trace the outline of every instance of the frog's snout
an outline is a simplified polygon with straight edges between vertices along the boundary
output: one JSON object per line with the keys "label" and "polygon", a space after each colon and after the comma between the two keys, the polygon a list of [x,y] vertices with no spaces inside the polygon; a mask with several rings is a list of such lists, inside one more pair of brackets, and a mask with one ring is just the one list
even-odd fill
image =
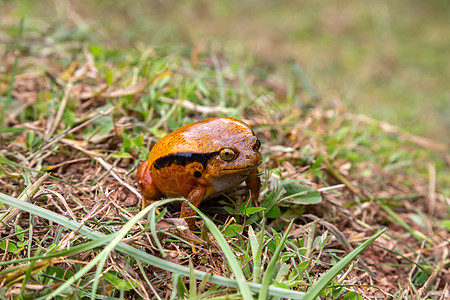
{"label": "frog's snout", "polygon": [[250,153],[245,155],[245,158],[250,161],[251,161],[251,164],[256,166],[260,164],[261,164],[262,160],[262,155],[258,152],[257,152],[250,154]]}

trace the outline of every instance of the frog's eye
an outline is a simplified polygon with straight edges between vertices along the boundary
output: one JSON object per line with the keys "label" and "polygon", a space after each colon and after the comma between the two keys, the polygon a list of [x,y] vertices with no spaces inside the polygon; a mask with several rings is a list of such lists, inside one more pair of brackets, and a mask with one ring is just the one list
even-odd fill
{"label": "frog's eye", "polygon": [[261,145],[261,143],[259,139],[258,139],[253,147],[253,150],[258,151],[260,149]]}
{"label": "frog's eye", "polygon": [[236,154],[233,150],[229,149],[224,149],[219,152],[219,157],[225,161],[230,161],[236,158]]}

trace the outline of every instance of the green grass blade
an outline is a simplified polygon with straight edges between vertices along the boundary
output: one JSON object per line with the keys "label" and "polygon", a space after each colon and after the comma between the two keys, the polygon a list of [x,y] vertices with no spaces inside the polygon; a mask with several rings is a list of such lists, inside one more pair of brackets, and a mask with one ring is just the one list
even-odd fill
{"label": "green grass blade", "polygon": [[[178,288],[180,276],[178,273],[173,273],[172,276],[172,281],[173,285],[172,292],[170,299],[171,300],[175,300],[178,293]],[[178,297],[181,298],[181,297],[182,296]]]}
{"label": "green grass blade", "polygon": [[159,239],[158,239],[156,227],[156,210],[154,209],[150,211],[150,216],[149,223],[150,229],[154,242],[160,252],[160,253],[163,258],[166,258],[168,255],[164,250]]}
{"label": "green grass blade", "polygon": [[384,228],[352,251],[337,263],[320,278],[308,291],[308,292],[303,299],[306,300],[312,300],[317,298],[321,292],[341,271],[367,247],[387,230],[387,228]]}
{"label": "green grass blade", "polygon": [[194,268],[191,258],[189,261],[190,276],[189,287],[189,295],[191,298],[197,296],[197,285],[195,275]]}
{"label": "green grass blade", "polygon": [[[95,240],[106,236],[98,231],[93,231],[77,222],[69,219],[56,213],[27,202],[23,202],[6,194],[0,193],[0,201],[7,205],[17,207],[29,213],[43,218],[50,219],[54,222],[72,230],[79,229],[79,233],[89,238]],[[189,268],[173,263],[146,253],[120,241],[115,250],[156,267],[162,269],[178,274],[189,277]],[[209,282],[233,288],[239,288],[237,280],[216,275],[211,275],[203,271],[195,270],[196,278],[202,281],[206,276],[210,276]],[[271,286],[269,289],[269,295],[293,299],[303,299],[305,293],[285,289]],[[261,288],[261,284],[248,283],[249,289],[255,292],[259,292]]]}
{"label": "green grass blade", "polygon": [[414,230],[411,226],[410,226],[396,213],[387,205],[385,204],[381,204],[381,206],[385,212],[389,214],[394,220],[396,222],[399,224],[406,230],[415,238],[420,242],[424,241],[431,242],[430,238],[429,238],[425,235],[419,231]]}
{"label": "green grass blade", "polygon": [[[208,272],[207,274],[208,275],[204,277],[204,278],[200,284],[198,288],[198,293],[203,293],[207,285],[208,281],[208,280],[211,276],[212,274]],[[211,289],[211,287],[209,290],[210,293]]]}
{"label": "green grass blade", "polygon": [[46,299],[51,299],[56,296],[67,288],[76,281],[83,277],[87,272],[98,264],[95,279],[93,283],[92,290],[91,299],[95,299],[96,295],[95,293],[97,289],[100,276],[107,258],[112,250],[114,250],[119,243],[138,221],[142,218],[152,209],[157,205],[168,202],[166,199],[160,202],[156,202],[150,205],[141,211],[126,223],[118,232],[116,236],[102,251],[102,252],[92,259],[88,264],[66,281],[60,286],[50,294],[46,296]]}
{"label": "green grass blade", "polygon": [[20,56],[20,42],[19,42],[22,37],[24,25],[24,19],[22,18],[20,22],[18,36],[16,47],[17,54],[15,55],[13,67],[11,73],[11,79],[7,92],[7,101],[4,108],[6,112],[13,99],[12,98],[12,93],[14,85],[17,70],[18,60]]}
{"label": "green grass blade", "polygon": [[211,219],[210,219],[193,205],[188,202],[188,203],[198,214],[203,220],[213,236],[216,240],[224,254],[231,269],[239,286],[240,291],[243,299],[253,299],[253,297],[247,281],[242,271],[240,262],[237,260],[235,255],[225,239],[225,238],[218,228]]}
{"label": "green grass blade", "polygon": [[[73,256],[80,253],[85,252],[106,244],[114,238],[118,234],[116,233],[104,236],[100,238],[93,240],[77,246],[72,247],[69,249],[56,252],[52,253],[48,252],[48,253],[42,256],[36,256],[17,259],[5,261],[0,262],[0,266],[5,266],[19,263],[29,261],[34,261],[42,259],[46,259],[58,257]],[[0,277],[4,274],[8,273],[9,269],[4,269],[6,270],[0,271]]]}
{"label": "green grass blade", "polygon": [[[35,261],[32,261],[30,264],[29,268],[28,268],[24,277],[22,281],[22,285],[21,287],[20,294],[22,295],[25,290],[27,282],[28,282],[31,276],[31,274],[34,268]],[[37,254],[38,256],[41,249],[39,247],[36,252],[36,256]]]}
{"label": "green grass blade", "polygon": [[292,220],[289,225],[279,244],[276,249],[271,260],[268,265],[262,280],[262,282],[261,287],[262,285],[261,291],[258,298],[260,300],[264,300],[268,298],[268,290],[272,280],[275,270],[275,266],[278,260],[280,252],[284,248],[286,240],[289,234],[291,228],[293,224],[294,220]]}
{"label": "green grass blade", "polygon": [[[253,282],[255,283],[259,283],[261,279],[262,268],[261,264],[262,252],[262,245],[264,244],[259,242],[255,233],[252,227],[253,226],[249,226],[248,234],[249,238],[249,242],[251,247],[253,260]],[[262,225],[262,230],[264,230],[264,228]]]}

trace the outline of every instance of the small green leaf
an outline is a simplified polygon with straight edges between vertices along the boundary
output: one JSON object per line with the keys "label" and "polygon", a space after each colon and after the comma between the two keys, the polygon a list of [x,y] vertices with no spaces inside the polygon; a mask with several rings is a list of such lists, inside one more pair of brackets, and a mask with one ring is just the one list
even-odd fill
{"label": "small green leaf", "polygon": [[229,214],[233,215],[235,214],[235,210],[232,208],[228,206],[225,206],[223,207],[225,211]]}
{"label": "small green leaf", "polygon": [[148,129],[152,135],[159,138],[166,135],[168,133],[162,130],[151,127],[152,128],[148,128]]}
{"label": "small green leaf", "polygon": [[249,216],[262,211],[266,210],[266,208],[262,207],[247,207],[247,209],[245,211],[247,216]]}
{"label": "small green leaf", "polygon": [[285,193],[282,200],[291,203],[300,204],[304,205],[311,204],[319,204],[322,200],[320,193],[313,188],[299,183],[295,181],[282,181],[281,186],[285,189]]}
{"label": "small green leaf", "polygon": [[21,248],[25,246],[26,244],[27,246],[28,241],[21,241],[17,242],[17,247]]}
{"label": "small green leaf", "polygon": [[[104,116],[106,117],[102,117],[94,121],[94,122],[96,129],[99,129],[96,132],[96,136],[100,136],[101,137],[110,133],[114,127],[114,124],[112,118],[109,116]],[[100,108],[99,111],[103,110],[107,110],[107,106],[105,109]]]}
{"label": "small green leaf", "polygon": [[72,127],[76,120],[77,116],[75,112],[69,109],[66,109],[63,114],[62,120],[64,120],[64,124],[68,127]]}
{"label": "small green leaf", "polygon": [[261,211],[266,210],[266,208],[261,206],[262,207],[251,207],[249,204],[249,202],[244,202],[240,205],[239,206],[239,211],[241,215],[247,214],[246,215],[248,216],[257,213]]}
{"label": "small green leaf", "polygon": [[347,293],[342,297],[346,300],[363,300],[364,298],[360,296],[360,295],[353,291]]}
{"label": "small green leaf", "polygon": [[138,135],[137,137],[133,139],[133,144],[138,147],[138,148],[143,147],[144,143],[144,139],[142,135]]}
{"label": "small green leaf", "polygon": [[20,233],[17,236],[17,237],[20,241],[24,241],[24,237],[25,235],[24,231],[21,226],[17,225],[14,227],[15,233]]}
{"label": "small green leaf", "polygon": [[31,148],[34,142],[35,132],[36,131],[29,131],[26,136],[26,141],[28,149],[32,149]]}
{"label": "small green leaf", "polygon": [[444,226],[450,231],[450,220],[444,220],[440,222],[442,223],[441,224]]}
{"label": "small green leaf", "polygon": [[100,46],[93,45],[89,46],[89,49],[90,53],[96,57],[99,57],[103,55],[104,53],[104,48],[101,46]]}
{"label": "small green leaf", "polygon": [[107,85],[111,86],[113,83],[113,76],[111,71],[107,66],[105,69],[105,73]]}
{"label": "small green leaf", "polygon": [[281,211],[279,207],[277,206],[273,206],[266,214],[265,216],[268,218],[276,218],[280,216],[281,215]]}
{"label": "small green leaf", "polygon": [[322,157],[321,155],[317,157],[315,161],[311,166],[311,169],[315,170],[321,167],[323,160],[323,155]]}
{"label": "small green leaf", "polygon": [[341,287],[332,286],[330,290],[330,294],[331,294],[333,299],[337,299],[344,290],[344,289],[345,288]]}
{"label": "small green leaf", "polygon": [[303,261],[298,264],[297,267],[299,274],[299,278],[302,278],[302,276],[305,271],[310,264],[310,263],[312,260],[312,258],[308,259],[310,260]]}
{"label": "small green leaf", "polygon": [[0,248],[5,251],[9,252],[16,253],[17,249],[17,247],[13,242],[9,241],[7,245],[6,241],[2,240],[1,242],[0,240]]}
{"label": "small green leaf", "polygon": [[115,287],[116,289],[121,290],[127,291],[132,290],[132,289],[137,287],[139,285],[132,278],[122,279],[117,276],[115,272],[108,272],[103,274],[103,277]]}
{"label": "small green leaf", "polygon": [[129,134],[127,130],[123,130],[122,134],[123,142],[121,149],[121,152],[125,152],[125,153],[131,150],[131,146],[132,144],[130,139]]}
{"label": "small green leaf", "polygon": [[373,172],[372,169],[366,168],[367,169],[363,169],[360,173],[361,176],[363,177],[367,177],[371,176]]}
{"label": "small green leaf", "polygon": [[120,152],[116,153],[114,153],[110,156],[112,157],[115,158],[132,158],[132,155],[126,152]]}
{"label": "small green leaf", "polygon": [[225,229],[224,234],[230,237],[232,237],[239,236],[241,231],[242,231],[242,225],[236,224],[231,224]]}

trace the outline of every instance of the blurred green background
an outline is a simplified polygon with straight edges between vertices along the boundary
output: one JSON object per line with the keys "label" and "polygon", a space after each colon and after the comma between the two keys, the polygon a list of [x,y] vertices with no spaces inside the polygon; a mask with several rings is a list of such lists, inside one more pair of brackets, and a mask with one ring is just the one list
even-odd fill
{"label": "blurred green background", "polygon": [[447,0],[347,1],[302,0],[292,1],[239,1],[235,0],[221,1],[196,0],[192,1],[60,1],[56,0],[38,1],[3,1],[0,5],[0,42],[11,43],[16,38],[21,16],[25,19],[24,35],[49,45],[68,40],[79,40],[112,48],[145,50],[148,46],[163,47],[171,51],[188,53],[194,47],[223,55],[229,60],[234,60],[245,66],[264,66],[268,77],[278,76],[280,81],[291,60],[297,62],[313,83],[320,96],[328,102],[342,101],[350,111],[365,114],[380,120],[385,120],[415,134],[425,135],[447,143],[450,143],[450,28],[450,4]]}

